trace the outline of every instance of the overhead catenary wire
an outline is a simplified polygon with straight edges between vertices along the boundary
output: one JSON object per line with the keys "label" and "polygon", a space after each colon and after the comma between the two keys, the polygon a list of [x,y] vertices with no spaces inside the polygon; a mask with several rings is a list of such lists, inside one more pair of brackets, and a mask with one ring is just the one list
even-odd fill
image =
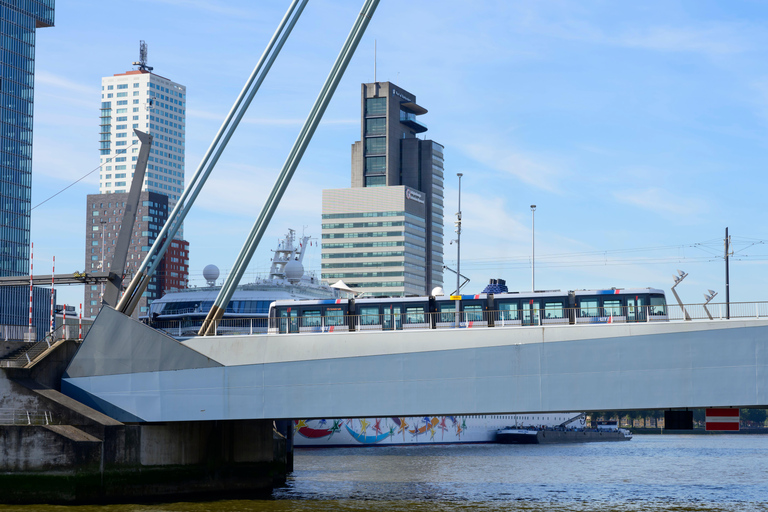
{"label": "overhead catenary wire", "polygon": [[[32,211],[56,197],[83,180],[95,172],[99,170],[105,165],[112,162],[112,158],[108,158],[107,160],[69,184],[56,192],[39,203],[31,207],[28,213],[31,214]],[[28,212],[19,212],[4,222],[9,223],[18,217],[23,216]],[[125,151],[138,144],[138,142],[134,142],[129,146],[127,147]],[[119,153],[123,155],[123,152]]]}

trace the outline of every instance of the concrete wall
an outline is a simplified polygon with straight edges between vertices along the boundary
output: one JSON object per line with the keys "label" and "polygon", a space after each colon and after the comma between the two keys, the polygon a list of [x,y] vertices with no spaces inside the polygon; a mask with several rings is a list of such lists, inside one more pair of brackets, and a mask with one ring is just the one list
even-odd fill
{"label": "concrete wall", "polygon": [[122,424],[34,380],[32,375],[49,382],[59,376],[76,348],[74,344],[61,350],[33,370],[0,370],[0,407],[14,409],[51,412],[54,425],[0,425],[0,503],[75,503],[177,499],[197,496],[214,497],[252,496],[271,491],[274,484],[283,481],[292,464],[286,426],[282,425],[282,435],[274,435],[272,420],[208,421],[131,425]]}
{"label": "concrete wall", "polygon": [[4,357],[14,351],[28,344],[20,341],[0,340],[0,358]]}

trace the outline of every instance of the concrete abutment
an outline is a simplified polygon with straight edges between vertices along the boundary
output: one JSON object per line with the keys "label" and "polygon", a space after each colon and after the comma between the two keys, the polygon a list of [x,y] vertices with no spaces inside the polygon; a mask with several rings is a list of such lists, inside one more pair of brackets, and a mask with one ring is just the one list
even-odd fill
{"label": "concrete abutment", "polygon": [[[211,497],[257,496],[270,493],[273,487],[283,482],[292,465],[289,421],[275,422],[267,420],[190,421],[156,424],[123,424],[71,399],[49,384],[58,383],[69,357],[53,357],[46,367],[37,367],[33,370],[0,370],[0,403],[3,408],[49,412],[50,424],[0,425],[0,503],[94,503],[150,501]],[[63,352],[75,353],[72,347],[62,347]]]}

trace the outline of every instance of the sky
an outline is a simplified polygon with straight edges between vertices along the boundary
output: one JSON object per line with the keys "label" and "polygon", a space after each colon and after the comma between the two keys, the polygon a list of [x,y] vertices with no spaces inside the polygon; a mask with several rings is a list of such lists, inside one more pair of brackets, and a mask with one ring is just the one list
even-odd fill
{"label": "sky", "polygon": [[[598,0],[532,2],[512,0],[382,0],[252,261],[244,283],[268,271],[272,248],[290,227],[319,239],[321,228],[321,189],[350,186],[350,146],[360,138],[360,83],[374,81],[374,40],[377,80],[393,82],[413,94],[429,112],[420,118],[430,129],[425,136],[445,146],[446,265],[456,268],[454,215],[458,207],[458,173],[462,173],[461,271],[471,280],[462,291],[479,294],[491,278],[504,278],[511,290],[531,290],[532,228],[535,241],[535,287],[539,290],[651,287],[669,291],[678,268],[690,274],[676,289],[685,303],[700,303],[709,288],[720,293],[714,302],[725,301],[724,234],[728,226],[734,255],[730,259],[730,301],[760,301],[768,298],[768,230],[765,207],[768,124],[768,4],[752,0],[611,2]],[[138,57],[140,40],[146,40],[153,72],[187,86],[186,175],[191,177],[289,5],[289,0],[70,0],[57,2],[55,27],[37,30],[32,205],[35,273],[47,273],[54,255],[57,274],[84,270],[86,195],[98,193],[100,77],[129,71]],[[184,234],[190,245],[190,285],[203,285],[202,269],[215,263],[224,275],[231,268],[364,1],[360,0],[311,0],[185,223]],[[58,302],[77,305],[83,298],[81,286],[58,286]],[[320,249],[310,248],[304,267],[320,273]],[[446,272],[446,292],[456,279]],[[534,230],[531,207],[536,205]]]}

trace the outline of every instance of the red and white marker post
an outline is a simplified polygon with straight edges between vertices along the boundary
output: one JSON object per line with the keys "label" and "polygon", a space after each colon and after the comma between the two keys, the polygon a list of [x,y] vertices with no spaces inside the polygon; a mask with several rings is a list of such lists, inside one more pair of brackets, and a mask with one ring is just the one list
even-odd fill
{"label": "red and white marker post", "polygon": [[33,318],[33,255],[34,245],[31,241],[30,258],[30,281],[29,304],[29,325],[28,323],[29,335],[30,341],[35,341],[32,336]]}
{"label": "red and white marker post", "polygon": [[739,431],[739,418],[740,410],[737,408],[706,408],[706,431]]}

